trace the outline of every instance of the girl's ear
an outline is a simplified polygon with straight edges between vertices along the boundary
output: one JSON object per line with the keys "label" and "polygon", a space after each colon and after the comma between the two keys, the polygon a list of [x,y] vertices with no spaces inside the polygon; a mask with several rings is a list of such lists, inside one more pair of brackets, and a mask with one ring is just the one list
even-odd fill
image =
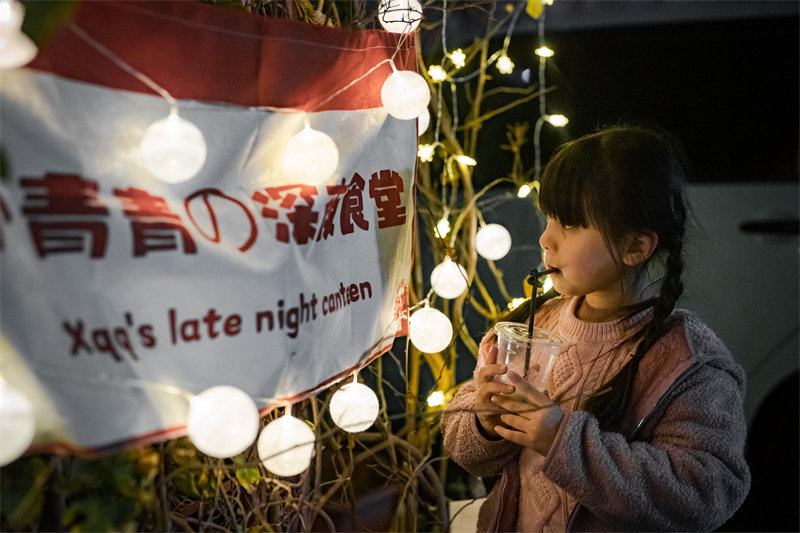
{"label": "girl's ear", "polygon": [[637,266],[647,261],[654,252],[658,244],[658,237],[656,233],[651,232],[630,233],[622,258],[624,264],[628,266]]}

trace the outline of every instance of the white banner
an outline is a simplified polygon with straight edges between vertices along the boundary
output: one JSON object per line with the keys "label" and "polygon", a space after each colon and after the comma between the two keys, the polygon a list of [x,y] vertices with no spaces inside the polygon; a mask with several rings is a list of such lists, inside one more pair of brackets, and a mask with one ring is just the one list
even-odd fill
{"label": "white banner", "polygon": [[[301,398],[388,349],[396,335],[403,335],[414,215],[413,179],[416,150],[416,121],[397,121],[378,106],[307,113],[187,99],[178,102],[181,117],[194,123],[205,136],[208,156],[199,174],[186,182],[168,185],[152,176],[143,166],[137,145],[146,126],[168,114],[169,104],[160,96],[104,86],[41,69],[29,68],[2,73],[0,85],[1,144],[7,175],[2,183],[2,251],[2,376],[34,400],[37,419],[37,450],[58,448],[81,452],[183,435],[188,405],[180,391],[196,393],[215,385],[235,385],[267,407],[279,399]],[[339,148],[339,164],[334,178],[320,185],[287,182],[279,168],[287,140],[302,129],[306,118],[312,127],[329,135]],[[331,92],[353,80],[336,77]],[[97,62],[97,68],[116,68]]]}

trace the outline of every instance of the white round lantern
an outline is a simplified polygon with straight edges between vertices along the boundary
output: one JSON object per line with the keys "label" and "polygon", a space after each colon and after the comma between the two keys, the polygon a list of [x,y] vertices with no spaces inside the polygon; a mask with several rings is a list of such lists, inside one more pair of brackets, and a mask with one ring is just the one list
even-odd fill
{"label": "white round lantern", "polygon": [[412,314],[409,320],[409,337],[412,344],[423,353],[437,353],[442,351],[448,347],[452,339],[453,331],[452,324],[445,314],[434,308],[426,306]]}
{"label": "white round lantern", "polygon": [[189,438],[196,448],[208,456],[219,458],[231,457],[244,451],[255,441],[259,427],[259,415],[257,407],[249,395],[240,389],[230,386],[214,386],[191,398],[188,417],[187,428]]}
{"label": "white round lantern", "polygon": [[205,139],[199,128],[189,121],[183,119],[173,111],[169,116],[153,123],[146,129],[140,143],[140,151],[144,165],[148,171],[161,180],[168,183],[179,183],[190,179],[196,175],[204,165],[207,151]]}
{"label": "white round lantern", "polygon": [[331,396],[330,407],[331,417],[338,427],[349,432],[358,432],[366,430],[375,422],[379,412],[379,404],[377,396],[367,385],[355,382],[345,384]]}
{"label": "white round lantern", "polygon": [[404,70],[395,70],[386,80],[382,86],[381,95],[382,104],[393,117],[403,120],[415,119],[426,110],[430,101],[430,91],[427,83],[424,78],[415,72]]}
{"label": "white round lantern", "polygon": [[378,17],[380,25],[387,31],[393,33],[409,33],[415,31],[419,24],[422,18],[422,8],[419,0],[382,0],[379,5],[378,12]]}
{"label": "white round lantern", "polygon": [[450,299],[456,298],[467,290],[467,273],[463,266],[457,264],[447,256],[444,261],[435,267],[432,272],[430,279],[432,288],[436,294],[443,298]]}
{"label": "white round lantern", "polygon": [[0,466],[4,466],[12,462],[22,455],[29,447],[34,437],[36,424],[33,406],[26,396],[16,389],[0,381]]}
{"label": "white round lantern", "polygon": [[493,223],[484,226],[477,232],[475,245],[478,253],[485,258],[489,260],[498,260],[505,256],[511,248],[511,236],[507,229],[502,225]]}
{"label": "white round lantern", "polygon": [[33,59],[37,53],[38,49],[32,40],[25,34],[20,31],[16,31],[8,34],[0,34],[0,69],[12,69],[22,67]]}
{"label": "white round lantern", "polygon": [[421,114],[418,115],[418,124],[417,122],[418,130],[418,136],[421,136],[428,128],[430,124],[430,113],[427,107],[426,107]]}
{"label": "white round lantern", "polygon": [[294,136],[288,141],[283,158],[283,169],[285,177],[295,183],[313,185],[318,185],[330,179],[338,167],[339,159],[338,149],[332,138],[323,132],[312,129],[307,123],[303,130]]}
{"label": "white round lantern", "polygon": [[313,454],[315,437],[314,433],[306,423],[292,416],[288,411],[285,415],[269,423],[262,431],[258,439],[257,448],[259,457],[266,469],[278,476],[291,476],[299,474],[308,468]]}

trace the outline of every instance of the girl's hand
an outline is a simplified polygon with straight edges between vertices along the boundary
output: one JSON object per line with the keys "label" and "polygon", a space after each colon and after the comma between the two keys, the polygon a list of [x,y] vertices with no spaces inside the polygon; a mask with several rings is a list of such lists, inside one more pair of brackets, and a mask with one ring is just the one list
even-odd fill
{"label": "girl's hand", "polygon": [[497,439],[501,438],[494,429],[500,422],[500,416],[503,411],[499,406],[492,402],[491,398],[499,394],[509,394],[516,390],[514,386],[504,383],[494,381],[494,376],[506,373],[507,365],[497,363],[498,350],[495,336],[487,334],[483,339],[480,346],[479,358],[484,363],[477,373],[477,389],[474,402],[474,408],[479,426],[483,433],[490,438]]}
{"label": "girl's hand", "polygon": [[553,403],[546,395],[535,388],[517,373],[510,371],[507,375],[518,391],[525,396],[525,401],[496,395],[491,397],[491,401],[505,412],[499,418],[506,427],[499,425],[494,427],[495,433],[508,440],[529,448],[543,455],[547,455],[563,418],[563,413],[559,405]]}

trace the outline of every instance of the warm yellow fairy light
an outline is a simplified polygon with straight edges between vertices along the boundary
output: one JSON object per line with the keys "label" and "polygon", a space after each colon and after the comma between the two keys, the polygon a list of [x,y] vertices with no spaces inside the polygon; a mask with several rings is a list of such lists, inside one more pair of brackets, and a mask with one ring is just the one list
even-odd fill
{"label": "warm yellow fairy light", "polygon": [[523,198],[527,197],[530,193],[532,189],[530,185],[531,184],[523,184],[519,189],[517,195],[519,198]]}
{"label": "warm yellow fairy light", "polygon": [[547,276],[544,281],[542,290],[546,293],[548,291],[553,287],[553,282],[550,276]]}
{"label": "warm yellow fairy light", "polygon": [[508,310],[512,310],[516,308],[525,302],[527,300],[524,298],[513,298],[508,304]]}
{"label": "warm yellow fairy light", "polygon": [[512,73],[514,68],[514,64],[508,56],[504,53],[497,59],[497,68],[500,73],[504,74],[508,74]]}
{"label": "warm yellow fairy light", "polygon": [[469,166],[474,166],[477,164],[476,160],[471,157],[461,154],[463,155],[458,155],[454,156],[454,159],[458,162],[464,165]]}
{"label": "warm yellow fairy light", "polygon": [[440,82],[446,80],[447,76],[446,72],[442,66],[438,65],[433,65],[429,67],[428,72],[429,77],[435,82]]}
{"label": "warm yellow fairy light", "polygon": [[451,228],[448,218],[445,216],[437,223],[436,230],[440,238],[444,238],[450,232]]}
{"label": "warm yellow fairy light", "polygon": [[433,391],[427,399],[427,404],[431,407],[435,407],[440,406],[444,404],[445,396],[444,392],[440,391]]}
{"label": "warm yellow fairy light", "polygon": [[420,144],[418,147],[418,157],[421,162],[432,162],[435,152],[435,145],[431,144]]}
{"label": "warm yellow fairy light", "polygon": [[547,115],[543,118],[552,125],[556,127],[562,127],[566,125],[569,121],[567,117],[558,113],[557,115]]}
{"label": "warm yellow fairy light", "polygon": [[554,51],[548,47],[546,46],[542,46],[534,50],[536,54],[537,55],[544,58],[554,57]]}
{"label": "warm yellow fairy light", "polygon": [[450,53],[449,57],[454,66],[458,68],[461,68],[465,66],[466,56],[464,52],[459,48]]}

